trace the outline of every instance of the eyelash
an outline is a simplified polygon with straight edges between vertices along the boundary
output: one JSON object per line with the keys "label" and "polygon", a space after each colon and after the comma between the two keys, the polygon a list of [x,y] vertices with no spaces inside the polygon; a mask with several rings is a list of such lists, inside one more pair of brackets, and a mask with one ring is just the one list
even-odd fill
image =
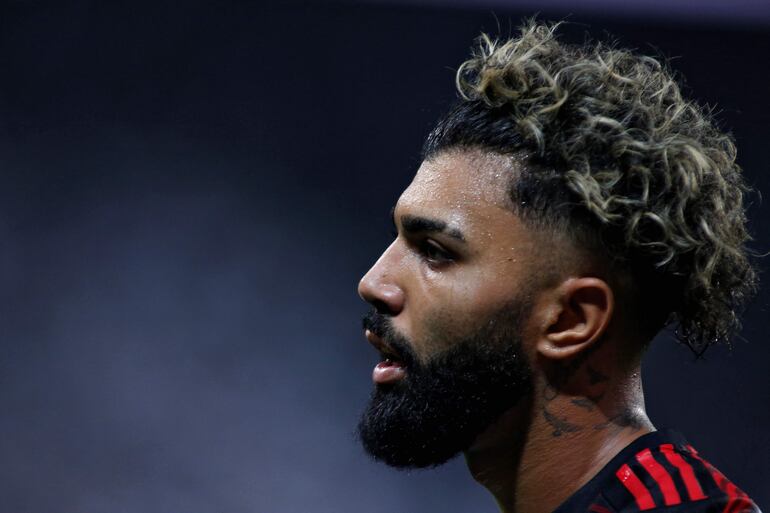
{"label": "eyelash", "polygon": [[453,261],[452,257],[449,253],[428,240],[424,240],[420,245],[420,252],[423,254],[427,261],[433,265],[442,265]]}
{"label": "eyelash", "polygon": [[[416,245],[419,252],[424,259],[432,266],[439,266],[453,261],[453,258],[451,254],[434,243],[426,239],[421,239]],[[393,229],[391,231],[391,235],[395,240],[398,236],[397,230]]]}

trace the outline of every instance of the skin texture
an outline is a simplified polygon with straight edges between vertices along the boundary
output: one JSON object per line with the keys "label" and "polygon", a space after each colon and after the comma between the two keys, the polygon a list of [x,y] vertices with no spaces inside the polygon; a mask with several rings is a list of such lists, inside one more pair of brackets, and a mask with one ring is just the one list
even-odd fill
{"label": "skin texture", "polygon": [[507,193],[511,178],[527,170],[524,161],[478,150],[450,150],[424,162],[393,210],[398,236],[359,283],[359,295],[382,313],[389,315],[394,328],[414,343],[413,351],[421,362],[447,348],[436,332],[466,334],[478,329],[478,322],[514,298],[531,302],[531,312],[521,325],[522,347],[533,373],[532,393],[486,429],[464,453],[473,477],[493,494],[503,512],[550,512],[584,484],[618,452],[636,438],[655,429],[645,414],[639,367],[643,343],[617,311],[615,294],[602,264],[571,245],[566,238],[528,226],[512,212]]}

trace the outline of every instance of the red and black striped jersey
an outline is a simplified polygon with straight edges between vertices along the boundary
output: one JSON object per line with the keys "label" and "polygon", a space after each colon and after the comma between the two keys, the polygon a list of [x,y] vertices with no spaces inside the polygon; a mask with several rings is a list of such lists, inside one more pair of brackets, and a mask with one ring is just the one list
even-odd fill
{"label": "red and black striped jersey", "polygon": [[629,513],[633,512],[700,513],[761,513],[756,504],[741,490],[705,459],[678,433],[672,430],[663,430],[644,435],[633,442],[612,459],[602,470],[559,507],[554,513]]}

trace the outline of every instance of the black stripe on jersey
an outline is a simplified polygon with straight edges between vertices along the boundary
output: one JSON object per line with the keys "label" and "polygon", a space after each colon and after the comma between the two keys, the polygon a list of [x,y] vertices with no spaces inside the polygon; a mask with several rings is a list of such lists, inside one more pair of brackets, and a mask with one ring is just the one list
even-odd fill
{"label": "black stripe on jersey", "polygon": [[692,467],[695,473],[695,476],[702,488],[705,495],[710,498],[726,496],[725,492],[721,490],[711,472],[701,460],[695,457],[687,450],[681,450],[680,453],[685,461]]}
{"label": "black stripe on jersey", "polygon": [[[678,468],[671,464],[662,452],[659,447],[651,448],[651,453],[656,462],[658,462],[667,472],[671,478],[681,499],[682,503],[690,502],[691,500],[683,478],[680,473]],[[682,456],[686,463],[692,465],[688,458],[681,454],[675,445],[674,450]],[[698,477],[696,473],[696,479]]]}
{"label": "black stripe on jersey", "polygon": [[642,482],[649,492],[652,497],[657,508],[663,507],[665,504],[663,493],[657,483],[654,479],[636,458],[636,454],[627,463]]}

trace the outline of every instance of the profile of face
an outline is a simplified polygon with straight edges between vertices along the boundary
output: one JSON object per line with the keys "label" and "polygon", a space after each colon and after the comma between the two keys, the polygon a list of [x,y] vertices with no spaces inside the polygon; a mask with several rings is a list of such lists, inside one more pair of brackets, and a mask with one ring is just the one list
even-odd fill
{"label": "profile of face", "polygon": [[470,446],[480,433],[528,394],[531,387],[531,374],[526,344],[528,324],[538,282],[538,241],[512,211],[507,194],[512,174],[519,171],[516,160],[479,151],[447,151],[423,163],[393,211],[397,236],[359,283],[359,295],[374,307],[364,319],[367,339],[379,350],[382,360],[373,370],[374,392],[357,428],[361,441],[370,455],[392,466],[403,468],[437,466]]}

